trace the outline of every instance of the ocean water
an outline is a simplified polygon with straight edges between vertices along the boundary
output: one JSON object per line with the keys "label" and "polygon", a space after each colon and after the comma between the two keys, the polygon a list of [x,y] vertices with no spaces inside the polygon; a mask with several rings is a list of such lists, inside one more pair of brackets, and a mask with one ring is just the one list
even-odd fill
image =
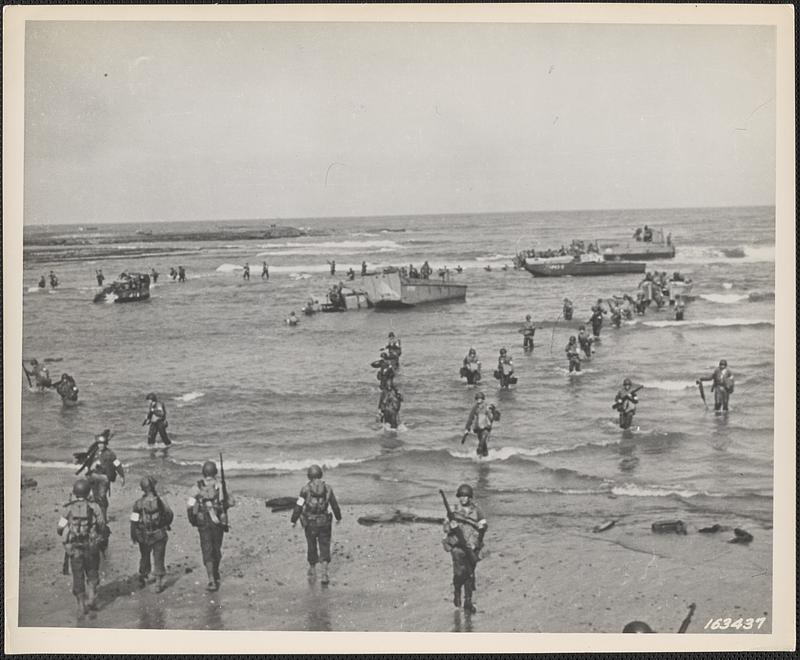
{"label": "ocean water", "polygon": [[[558,525],[582,525],[601,516],[610,497],[618,508],[676,513],[701,510],[771,524],[773,490],[774,211],[773,207],[311,219],[283,223],[310,229],[313,235],[292,239],[204,242],[193,240],[119,244],[134,254],[117,258],[95,258],[80,245],[67,258],[46,259],[36,245],[43,238],[129,235],[137,231],[196,231],[223,223],[101,225],[91,230],[63,226],[25,228],[23,357],[58,359],[49,366],[52,374],[71,373],[80,387],[80,406],[64,409],[55,393],[23,392],[22,463],[62,470],[69,484],[72,452],[84,449],[104,427],[115,430],[111,445],[127,467],[191,486],[203,461],[223,453],[233,489],[267,497],[296,494],[311,463],[322,464],[341,501],[439,510],[438,488],[454,491],[460,482],[473,483],[488,515],[518,515],[544,509],[558,513]],[[556,247],[575,238],[627,241],[635,227],[647,224],[672,232],[676,259],[646,264],[649,270],[682,271],[696,283],[683,322],[672,322],[670,311],[652,311],[617,330],[606,323],[597,352],[579,377],[569,377],[563,347],[596,298],[635,290],[641,276],[541,279],[510,268],[512,256],[522,249]],[[322,300],[330,285],[344,278],[347,267],[419,264],[426,259],[433,265],[465,268],[455,279],[468,285],[467,301],[391,311],[367,310],[305,317],[292,329],[283,320],[312,294]],[[475,393],[458,378],[461,361],[470,346],[476,347],[485,372],[482,388],[503,413],[492,434],[488,459],[477,459],[474,435],[461,445],[461,433]],[[404,396],[400,430],[386,432],[376,420],[378,384],[371,366],[391,330],[401,336],[403,351],[398,385]],[[93,304],[95,267],[110,275],[152,267],[162,273],[149,301],[128,305]],[[737,379],[728,417],[705,410],[694,381],[710,374],[720,358],[726,358]],[[155,391],[167,403],[173,445],[168,452],[148,450],[143,422],[148,391]],[[620,431],[610,404],[625,376],[644,384],[632,434]],[[518,385],[501,392],[491,374],[500,347],[507,347],[515,362]],[[532,355],[523,354],[519,328],[528,312],[540,326]],[[36,290],[37,278],[53,268],[62,282],[54,292]],[[575,321],[566,324],[559,316],[564,295],[575,301]],[[185,265],[189,280],[183,284],[168,280],[169,266]],[[262,260],[269,261],[271,279],[260,279]],[[242,280],[240,266],[251,264],[251,281]],[[337,260],[337,277],[329,276],[329,259]]]}

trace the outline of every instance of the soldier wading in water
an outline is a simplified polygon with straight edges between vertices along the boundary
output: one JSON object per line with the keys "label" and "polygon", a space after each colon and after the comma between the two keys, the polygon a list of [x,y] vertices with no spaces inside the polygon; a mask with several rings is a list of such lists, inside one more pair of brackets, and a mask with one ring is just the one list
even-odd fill
{"label": "soldier wading in water", "polygon": [[[312,579],[316,577],[316,564],[321,561],[321,571],[320,580],[322,584],[329,584],[328,566],[331,560],[330,552],[332,517],[336,518],[337,524],[341,522],[342,516],[338,503],[331,487],[322,480],[323,470],[317,465],[312,465],[307,472],[309,482],[303,487],[295,504],[291,519],[291,526],[295,528],[298,518],[304,528],[307,544],[308,577]],[[329,505],[333,513],[328,512]]]}
{"label": "soldier wading in water", "polygon": [[456,491],[457,502],[451,509],[443,492],[441,492],[447,511],[447,519],[444,524],[445,537],[442,542],[445,550],[451,554],[453,568],[454,606],[458,608],[462,605],[461,591],[463,586],[463,606],[465,612],[475,613],[476,609],[473,604],[473,594],[476,589],[475,578],[475,571],[485,534],[488,528],[487,522],[478,506],[473,501],[473,488],[467,484],[461,484]]}

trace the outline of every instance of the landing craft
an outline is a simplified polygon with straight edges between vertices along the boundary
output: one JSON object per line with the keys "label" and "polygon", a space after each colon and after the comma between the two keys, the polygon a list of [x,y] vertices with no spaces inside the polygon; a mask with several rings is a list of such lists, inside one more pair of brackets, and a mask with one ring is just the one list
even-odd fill
{"label": "landing craft", "polygon": [[117,303],[132,302],[146,300],[150,298],[149,288],[150,284],[150,276],[147,274],[135,273],[123,273],[117,280],[95,295],[94,300],[95,303],[110,301]]}

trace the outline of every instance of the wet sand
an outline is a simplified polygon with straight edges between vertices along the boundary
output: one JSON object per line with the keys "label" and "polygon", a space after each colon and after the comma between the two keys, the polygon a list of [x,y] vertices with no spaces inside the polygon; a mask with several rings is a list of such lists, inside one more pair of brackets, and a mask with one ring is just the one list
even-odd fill
{"label": "wet sand", "polygon": [[[238,501],[230,513],[232,528],[223,546],[221,591],[207,594],[197,532],[186,521],[185,501],[192,484],[159,484],[159,491],[176,513],[167,548],[167,588],[158,595],[152,585],[140,589],[136,581],[139,552],[129,539],[128,514],[139,493],[139,474],[130,474],[125,488],[114,485],[109,512],[112,534],[106,560],[102,563],[97,613],[78,619],[69,576],[61,575],[63,549],[55,527],[72,482],[66,471],[26,469],[22,478],[35,478],[38,486],[24,489],[21,525],[20,625],[73,627],[268,630],[544,632],[620,632],[625,623],[639,618],[659,632],[676,632],[692,601],[698,606],[688,633],[715,632],[702,629],[712,617],[767,617],[759,632],[771,630],[771,530],[748,521],[747,528],[756,538],[750,545],[728,544],[732,531],[703,535],[696,530],[714,522],[733,527],[737,521],[685,515],[688,535],[652,534],[647,512],[626,514],[612,498],[598,498],[597,509],[611,513],[620,521],[602,534],[591,531],[601,520],[587,520],[586,529],[564,530],[545,517],[488,516],[490,525],[484,558],[477,571],[476,615],[466,616],[452,606],[450,558],[441,547],[441,525],[428,523],[358,525],[358,516],[391,512],[386,506],[349,504],[340,493],[344,521],[333,529],[331,583],[327,588],[306,579],[305,542],[302,527],[290,528],[289,512],[273,513],[264,507],[264,499],[236,493],[236,479],[230,482]],[[442,511],[415,509],[417,515],[439,517]]]}

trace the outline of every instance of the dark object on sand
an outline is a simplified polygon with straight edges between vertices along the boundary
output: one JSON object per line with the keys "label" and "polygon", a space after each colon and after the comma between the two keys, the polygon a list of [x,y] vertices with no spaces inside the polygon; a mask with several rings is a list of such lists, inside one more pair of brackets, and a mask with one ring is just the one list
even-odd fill
{"label": "dark object on sand", "polygon": [[21,489],[34,488],[38,485],[37,481],[30,477],[23,477],[21,481]]}
{"label": "dark object on sand", "polygon": [[735,528],[734,531],[735,537],[728,542],[730,543],[749,544],[754,538],[751,534],[744,530],[739,528]]}
{"label": "dark object on sand", "polygon": [[715,524],[709,527],[702,528],[698,530],[701,533],[716,533],[724,529],[721,525]]}
{"label": "dark object on sand", "polygon": [[360,525],[368,526],[376,524],[391,523],[428,523],[440,525],[443,523],[444,519],[440,517],[419,516],[410,512],[404,512],[397,510],[391,513],[376,514],[359,517],[357,521]]}
{"label": "dark object on sand", "polygon": [[607,521],[599,525],[594,527],[592,531],[595,533],[603,532],[612,528],[616,524],[617,520],[610,520],[612,521]]}
{"label": "dark object on sand", "polygon": [[654,533],[673,533],[686,535],[687,533],[684,523],[679,520],[669,520],[665,521],[657,521],[652,524],[651,528]]}
{"label": "dark object on sand", "polygon": [[291,497],[279,497],[271,499],[265,501],[265,506],[273,512],[279,512],[293,509],[297,498]]}
{"label": "dark object on sand", "polygon": [[622,632],[625,633],[654,633],[650,626],[644,622],[640,621],[633,621],[625,625]]}

